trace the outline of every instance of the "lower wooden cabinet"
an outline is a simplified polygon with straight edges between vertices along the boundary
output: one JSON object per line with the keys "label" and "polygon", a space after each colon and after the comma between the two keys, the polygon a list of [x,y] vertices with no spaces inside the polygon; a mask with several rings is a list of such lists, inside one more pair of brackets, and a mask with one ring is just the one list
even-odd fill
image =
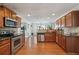
{"label": "lower wooden cabinet", "polygon": [[0,41],[0,55],[10,55],[10,40],[8,39],[6,40]]}
{"label": "lower wooden cabinet", "polygon": [[56,34],[56,41],[57,45],[58,43],[59,39],[58,41],[59,38],[57,32]]}
{"label": "lower wooden cabinet", "polygon": [[64,35],[59,34],[58,38],[58,42],[57,42],[64,50],[66,46],[66,40]]}
{"label": "lower wooden cabinet", "polygon": [[67,37],[66,38],[66,51],[70,53],[78,53],[79,55],[79,36],[69,36]]}
{"label": "lower wooden cabinet", "polygon": [[10,55],[10,43],[0,46],[0,55]]}
{"label": "lower wooden cabinet", "polygon": [[25,36],[26,35],[22,34],[21,39],[21,45],[24,46],[25,42]]}
{"label": "lower wooden cabinet", "polygon": [[74,41],[75,39],[75,52],[79,54],[79,35],[78,37],[75,37]]}
{"label": "lower wooden cabinet", "polygon": [[64,49],[66,49],[66,39],[64,35],[62,35],[61,40],[61,47]]}
{"label": "lower wooden cabinet", "polygon": [[66,37],[64,35],[56,33],[56,43],[64,49],[66,49]]}

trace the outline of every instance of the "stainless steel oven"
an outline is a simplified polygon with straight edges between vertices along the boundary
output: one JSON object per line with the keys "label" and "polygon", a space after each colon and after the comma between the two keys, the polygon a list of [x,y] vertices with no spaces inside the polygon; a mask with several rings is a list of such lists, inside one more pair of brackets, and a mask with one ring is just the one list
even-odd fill
{"label": "stainless steel oven", "polygon": [[11,40],[11,46],[12,54],[15,54],[17,51],[21,46],[21,37],[19,36],[15,36],[17,37],[13,37]]}

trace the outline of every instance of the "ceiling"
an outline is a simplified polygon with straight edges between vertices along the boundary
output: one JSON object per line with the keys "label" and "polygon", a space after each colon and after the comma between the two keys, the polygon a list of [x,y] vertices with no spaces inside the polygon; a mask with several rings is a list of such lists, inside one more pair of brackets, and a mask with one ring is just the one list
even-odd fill
{"label": "ceiling", "polygon": [[[73,8],[79,4],[76,3],[4,3],[3,5],[7,6],[8,7],[16,12],[18,12],[16,13],[24,18],[24,21],[27,20],[30,22],[53,22],[59,17],[65,13]],[[30,16],[26,16],[29,14],[30,14]],[[54,15],[51,14],[54,13]]]}

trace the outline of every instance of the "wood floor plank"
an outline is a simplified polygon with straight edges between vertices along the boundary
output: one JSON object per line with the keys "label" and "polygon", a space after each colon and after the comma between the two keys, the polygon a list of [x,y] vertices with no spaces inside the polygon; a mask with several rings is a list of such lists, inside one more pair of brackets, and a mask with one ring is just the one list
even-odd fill
{"label": "wood floor plank", "polygon": [[26,42],[25,46],[24,46],[15,54],[18,55],[65,55],[66,54],[64,50],[63,50],[55,43],[38,43],[35,45],[30,46],[32,47],[28,47],[28,44]]}

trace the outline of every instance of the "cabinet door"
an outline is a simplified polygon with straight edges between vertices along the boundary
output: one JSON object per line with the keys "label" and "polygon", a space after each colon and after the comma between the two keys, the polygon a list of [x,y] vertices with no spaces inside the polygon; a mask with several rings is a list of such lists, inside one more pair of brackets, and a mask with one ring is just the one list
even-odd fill
{"label": "cabinet door", "polygon": [[73,14],[73,26],[79,26],[79,11],[74,11]]}
{"label": "cabinet door", "polygon": [[3,21],[3,17],[0,16],[0,28],[5,27],[2,25],[4,25]]}
{"label": "cabinet door", "polygon": [[9,9],[5,7],[5,17],[11,18],[11,10],[9,10]]}
{"label": "cabinet door", "polygon": [[66,49],[66,41],[65,36],[62,35],[62,44],[61,45],[63,49]]}
{"label": "cabinet door", "polygon": [[16,13],[12,11],[11,14],[11,18],[14,20],[16,20]]}
{"label": "cabinet door", "polygon": [[63,26],[62,25],[62,22],[60,17],[59,22],[59,27]]}
{"label": "cabinet door", "polygon": [[4,14],[4,10],[2,6],[0,6],[0,27],[3,27],[3,22]]}
{"label": "cabinet door", "polygon": [[79,36],[75,37],[74,41],[75,39],[74,43],[75,42],[74,46],[75,45],[74,47],[74,51],[79,54],[79,37],[77,37]]}
{"label": "cabinet door", "polygon": [[59,20],[56,21],[56,25],[58,28],[59,24]]}
{"label": "cabinet door", "polygon": [[72,13],[70,13],[66,15],[66,27],[72,27],[73,25]]}
{"label": "cabinet door", "polygon": [[59,37],[58,42],[61,47],[62,43],[62,38],[60,33],[59,35],[58,39]]}
{"label": "cabinet door", "polygon": [[65,17],[64,15],[61,19],[62,23],[62,27],[65,27],[65,21],[66,23],[65,18]]}
{"label": "cabinet door", "polygon": [[22,47],[25,43],[25,35],[23,34],[21,39],[22,41]]}
{"label": "cabinet door", "polygon": [[58,34],[56,30],[56,42],[58,45]]}
{"label": "cabinet door", "polygon": [[53,33],[47,32],[49,33],[45,33],[45,41],[50,42],[54,42],[56,39],[56,35],[53,31]]}
{"label": "cabinet door", "polygon": [[0,55],[10,55],[10,43],[7,43],[7,44],[0,46]]}
{"label": "cabinet door", "polygon": [[75,42],[75,38],[71,36],[67,37],[66,38],[66,51],[70,53],[74,53],[75,51],[74,52]]}
{"label": "cabinet door", "polygon": [[17,16],[16,15],[17,27],[21,27],[21,18]]}

